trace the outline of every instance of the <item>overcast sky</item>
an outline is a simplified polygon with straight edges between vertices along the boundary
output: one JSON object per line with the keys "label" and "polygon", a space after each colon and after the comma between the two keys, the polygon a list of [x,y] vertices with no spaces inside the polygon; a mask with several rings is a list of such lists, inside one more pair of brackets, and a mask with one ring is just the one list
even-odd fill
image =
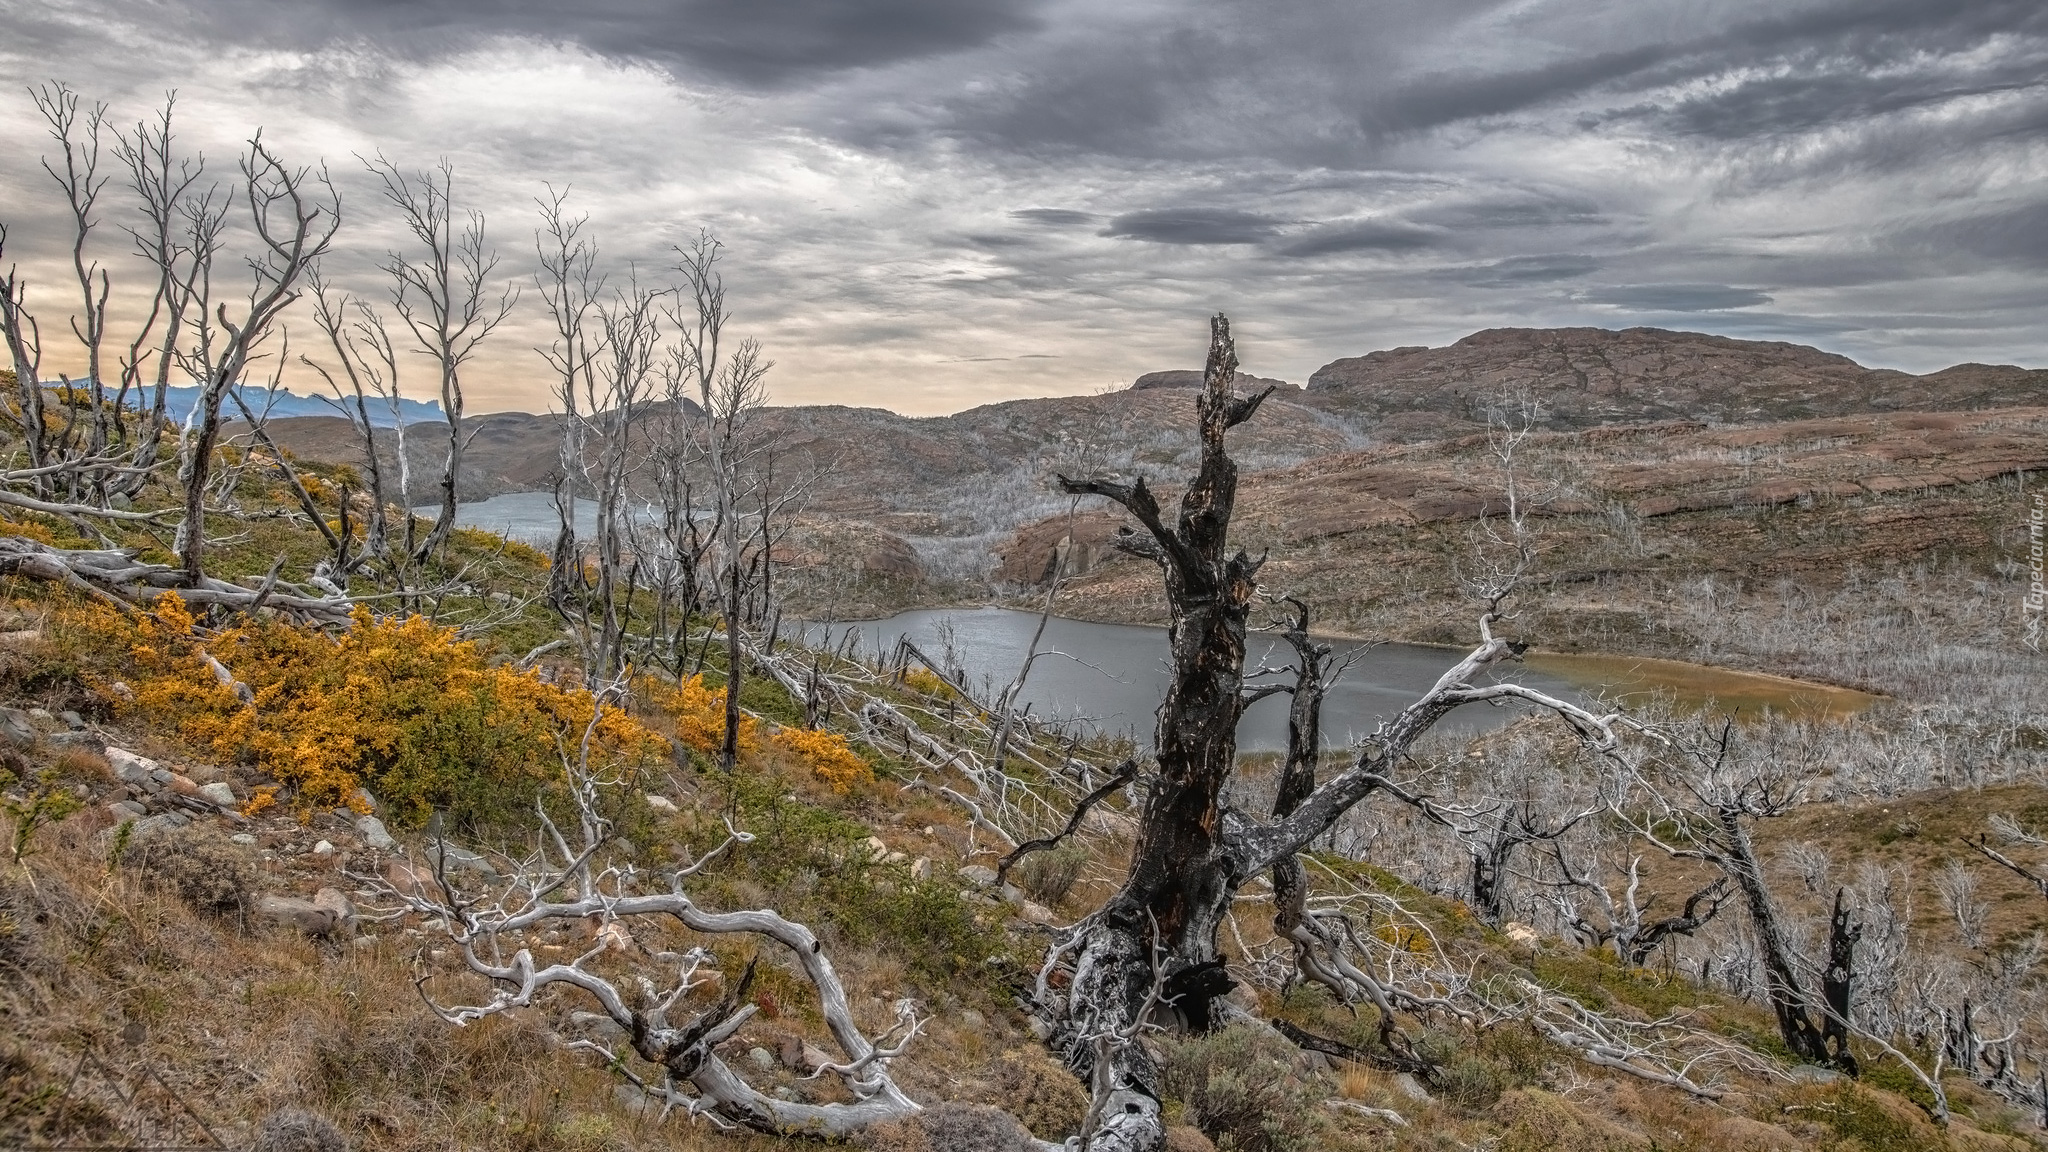
{"label": "overcast sky", "polygon": [[[0,216],[13,226],[5,254],[33,278],[54,348],[66,238],[38,160],[49,148],[22,88],[60,77],[131,123],[176,87],[185,142],[226,174],[239,141],[257,128],[291,160],[328,163],[346,190],[349,222],[336,274],[358,290],[379,291],[364,269],[395,237],[353,154],[381,151],[406,166],[453,160],[461,200],[486,212],[509,279],[530,277],[534,197],[551,181],[590,215],[611,266],[659,277],[669,246],[708,226],[725,242],[737,328],[767,344],[776,403],[838,402],[933,415],[1005,398],[1098,391],[1152,369],[1199,366],[1209,311],[1231,313],[1248,370],[1300,382],[1329,359],[1397,345],[1446,343],[1481,327],[1643,324],[1810,343],[1872,364],[1924,371],[1962,360],[2048,364],[2048,5],[2039,0],[301,0],[0,0]],[[471,374],[472,410],[543,407],[542,319],[531,296]],[[110,229],[102,253],[117,275],[135,276]]]}

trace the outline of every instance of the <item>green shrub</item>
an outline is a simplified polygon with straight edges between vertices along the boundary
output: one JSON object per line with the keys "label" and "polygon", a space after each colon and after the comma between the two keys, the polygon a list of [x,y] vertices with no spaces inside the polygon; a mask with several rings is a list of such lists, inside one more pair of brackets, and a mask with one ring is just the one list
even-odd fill
{"label": "green shrub", "polygon": [[1296,1077],[1291,1064],[1296,1055],[1294,1047],[1267,1030],[1239,1025],[1200,1036],[1162,1040],[1162,1087],[1166,1095],[1183,1103],[1187,1119],[1214,1140],[1220,1152],[1304,1152],[1317,1146],[1328,1125],[1319,1103],[1326,1094]]}
{"label": "green shrub", "polygon": [[1055,848],[1026,856],[1011,872],[1019,887],[1036,901],[1048,907],[1056,906],[1070,893],[1089,857],[1085,849],[1075,845],[1064,844]]}

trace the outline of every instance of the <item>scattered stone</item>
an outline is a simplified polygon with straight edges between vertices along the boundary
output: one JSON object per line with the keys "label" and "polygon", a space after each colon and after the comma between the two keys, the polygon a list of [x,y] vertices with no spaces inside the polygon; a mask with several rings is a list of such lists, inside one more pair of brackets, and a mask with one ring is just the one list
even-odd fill
{"label": "scattered stone", "polygon": [[216,781],[199,787],[198,793],[201,798],[209,801],[222,808],[235,808],[239,802],[232,785],[224,781]]}
{"label": "scattered stone", "polygon": [[613,839],[612,843],[615,851],[629,859],[637,857],[639,851],[636,844],[626,837],[620,836]]}
{"label": "scattered stone", "polygon": [[1535,949],[1541,944],[1541,936],[1530,924],[1510,921],[1503,926],[1503,934],[1511,944],[1524,948]]}
{"label": "scattered stone", "polygon": [[57,718],[73,731],[83,730],[86,726],[86,722],[80,714],[74,710],[67,710],[58,714]]}
{"label": "scattered stone", "polygon": [[919,881],[929,881],[932,875],[932,863],[930,859],[925,857],[917,857],[910,866],[910,874],[913,879]]}
{"label": "scattered stone", "polygon": [[1051,1035],[1051,1029],[1046,1023],[1034,1016],[1027,1019],[1026,1025],[1027,1029],[1036,1040],[1043,1042],[1049,1039]]}
{"label": "scattered stone", "polygon": [[628,1037],[628,1032],[608,1016],[604,1014],[578,1010],[570,1014],[571,1023],[589,1035],[608,1040],[622,1040]]}
{"label": "scattered stone", "polygon": [[637,943],[625,927],[617,921],[611,921],[601,926],[594,935],[594,942],[600,945],[607,950],[627,954],[638,951]]}
{"label": "scattered stone", "polygon": [[979,1032],[985,1030],[987,1026],[986,1018],[979,1011],[972,1009],[964,1009],[959,1016],[959,1021],[963,1026],[972,1031]]}
{"label": "scattered stone", "polygon": [[186,821],[182,815],[175,813],[164,813],[137,820],[131,834],[131,839],[137,841],[145,840],[153,836],[167,833],[183,826]]}
{"label": "scattered stone", "polygon": [[1400,1072],[1391,1077],[1394,1088],[1407,1098],[1421,1102],[1430,1102],[1433,1098],[1424,1086],[1410,1073]]}
{"label": "scattered stone", "polygon": [[117,823],[132,820],[140,820],[147,814],[147,810],[140,804],[131,800],[113,802],[106,807],[114,814]]}
{"label": "scattered stone", "polygon": [[323,937],[332,934],[341,923],[332,908],[321,907],[314,902],[299,898],[268,895],[257,900],[256,911],[258,917],[285,926],[295,928],[308,935]]}
{"label": "scattered stone", "polygon": [[355,829],[367,848],[382,852],[392,852],[399,846],[379,818],[373,815],[363,815],[355,821]]}
{"label": "scattered stone", "polygon": [[[498,873],[482,856],[453,845],[445,845],[446,869],[452,871],[471,870],[490,878]],[[428,867],[430,871],[441,867],[441,844],[429,844],[426,854]]]}
{"label": "scattered stone", "polygon": [[1018,905],[1020,918],[1031,923],[1049,926],[1055,925],[1057,921],[1056,915],[1048,909],[1027,899]]}
{"label": "scattered stone", "polygon": [[322,887],[317,892],[312,902],[314,906],[331,914],[337,924],[352,924],[355,918],[355,909],[348,896],[338,889],[331,887]]}
{"label": "scattered stone", "polygon": [[244,846],[253,846],[257,844],[257,837],[249,833],[237,833],[229,836],[230,842]]}
{"label": "scattered stone", "polygon": [[104,738],[97,733],[89,730],[75,730],[53,733],[47,737],[48,742],[55,747],[83,748],[95,752],[102,751],[105,747]]}
{"label": "scattered stone", "polygon": [[1004,902],[1014,905],[1021,906],[1028,902],[1024,893],[1014,885],[1006,883],[1001,886],[999,893]]}
{"label": "scattered stone", "polygon": [[865,842],[865,847],[870,860],[885,860],[890,851],[886,843],[877,837],[871,835]]}
{"label": "scattered stone", "polygon": [[313,846],[311,853],[318,856],[332,856],[336,851],[335,846],[329,841],[322,839]]}
{"label": "scattered stone", "polygon": [[143,785],[150,780],[150,773],[158,768],[157,762],[120,748],[109,745],[104,754],[117,779],[128,784]]}
{"label": "scattered stone", "polygon": [[118,698],[126,702],[132,703],[136,698],[133,689],[121,681],[114,681],[109,686],[109,691]]}
{"label": "scattered stone", "polygon": [[754,1068],[761,1072],[772,1072],[776,1066],[776,1057],[765,1048],[756,1046],[749,1049],[747,1053],[747,1059]]}
{"label": "scattered stone", "polygon": [[360,949],[370,948],[375,945],[377,938],[373,935],[363,935],[354,939],[354,946]]}
{"label": "scattered stone", "polygon": [[772,1094],[776,1099],[783,1101],[790,1101],[794,1100],[794,1093],[789,1087],[778,1085],[773,1089]]}
{"label": "scattered stone", "polygon": [[678,806],[671,800],[665,796],[653,793],[646,793],[644,798],[649,807],[657,811],[669,814],[680,812]]}
{"label": "scattered stone", "polygon": [[23,711],[13,708],[0,708],[0,734],[7,742],[24,749],[32,748],[37,740],[37,732],[29,716]]}
{"label": "scattered stone", "polygon": [[1836,1070],[1814,1065],[1796,1065],[1788,1070],[1788,1074],[1795,1080],[1819,1084],[1833,1083],[1841,1079],[1842,1074]]}
{"label": "scattered stone", "polygon": [[831,1056],[814,1045],[795,1035],[784,1035],[778,1043],[778,1057],[782,1065],[800,1074],[809,1075],[824,1066],[834,1062]]}
{"label": "scattered stone", "polygon": [[54,722],[56,718],[53,714],[46,709],[39,707],[34,707],[27,710],[27,714],[33,719],[48,722]]}
{"label": "scattered stone", "polygon": [[959,877],[977,887],[984,888],[992,887],[996,883],[997,874],[995,869],[982,865],[967,865],[958,870]]}

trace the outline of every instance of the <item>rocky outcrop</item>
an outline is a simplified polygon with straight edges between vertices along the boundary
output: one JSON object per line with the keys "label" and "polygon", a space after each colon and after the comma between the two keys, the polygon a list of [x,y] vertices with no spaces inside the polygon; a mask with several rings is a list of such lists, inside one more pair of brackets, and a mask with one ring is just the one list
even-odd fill
{"label": "rocky outcrop", "polygon": [[[1139,376],[1130,387],[1131,392],[1164,388],[1198,388],[1203,382],[1203,373],[1199,370],[1168,370],[1148,373]],[[1284,380],[1270,379],[1239,372],[1233,378],[1234,387],[1241,392],[1255,392],[1268,387],[1286,391],[1300,391],[1299,387]]]}
{"label": "rocky outcrop", "polygon": [[2039,402],[2048,396],[2048,371],[1967,363],[1922,376],[1865,367],[1846,357],[1801,345],[1644,328],[1615,331],[1593,328],[1484,330],[1443,348],[1401,347],[1333,361],[1312,374],[1309,395],[1381,420],[1399,413],[1426,413],[1479,423],[1502,394],[1525,394],[1543,405],[1546,425],[1561,428],[1682,418],[1737,423],[1916,409],[1956,410]]}

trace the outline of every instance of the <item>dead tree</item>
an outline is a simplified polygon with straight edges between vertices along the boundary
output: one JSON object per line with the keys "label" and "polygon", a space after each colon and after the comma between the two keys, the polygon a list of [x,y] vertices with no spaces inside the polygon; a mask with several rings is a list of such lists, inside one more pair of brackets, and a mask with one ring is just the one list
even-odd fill
{"label": "dead tree", "polygon": [[453,530],[464,447],[462,368],[479,346],[509,314],[517,298],[517,288],[508,285],[493,301],[487,286],[498,259],[486,240],[484,214],[472,209],[458,228],[453,201],[453,166],[444,159],[434,170],[408,174],[380,155],[364,163],[380,179],[386,200],[395,208],[418,249],[413,257],[391,252],[382,267],[392,280],[392,306],[413,336],[418,349],[434,363],[448,438],[440,482],[439,513],[424,539],[413,540],[411,510],[407,510],[407,545],[415,564],[424,562],[439,550]]}
{"label": "dead tree", "polygon": [[[1593,852],[1590,859],[1575,865],[1561,841],[1550,845],[1558,878],[1544,881],[1554,890],[1547,896],[1565,927],[1589,950],[1612,944],[1616,957],[1632,967],[1642,967],[1652,953],[1669,939],[1692,936],[1716,916],[1724,904],[1728,881],[1725,875],[1689,895],[1677,914],[1656,919],[1649,917],[1657,895],[1642,896],[1642,855],[1630,853],[1625,864],[1617,862],[1610,867],[1624,878],[1618,893],[1602,874],[1610,865]],[[1599,919],[1590,919],[1574,893],[1589,894],[1599,905]]]}
{"label": "dead tree", "polygon": [[[563,768],[578,825],[564,831],[536,804],[544,837],[531,858],[505,862],[510,878],[485,891],[463,890],[449,872],[445,850],[431,852],[432,870],[417,868],[406,883],[363,875],[386,896],[391,914],[415,913],[444,928],[467,972],[488,980],[491,996],[478,1003],[448,1004],[434,999],[431,972],[420,976],[421,993],[440,1018],[458,1027],[532,1004],[553,988],[587,998],[624,1037],[619,1049],[586,1038],[568,1046],[597,1055],[665,1116],[677,1111],[726,1127],[843,1138],[872,1125],[915,1114],[920,1108],[897,1087],[889,1071],[924,1026],[912,1001],[899,1001],[893,1026],[876,1038],[857,1026],[844,986],[821,943],[808,929],[768,909],[717,913],[699,906],[687,891],[689,881],[751,835],[737,830],[693,863],[667,875],[667,891],[644,895],[631,867],[601,866],[600,858],[612,838],[612,826],[599,813],[599,790],[617,782],[599,780],[589,760],[595,713],[580,742],[563,752]],[[810,1074],[837,1079],[852,1099],[816,1105],[780,1099],[751,1086],[716,1050],[759,1010],[748,998],[755,967],[724,981],[722,995],[704,1005],[692,1002],[713,978],[713,957],[701,948],[634,965],[633,984],[609,975],[599,961],[610,952],[639,953],[631,928],[657,922],[676,922],[696,933],[756,939],[784,955],[817,993],[819,1013],[842,1053]],[[590,947],[572,959],[541,962],[529,948],[529,935],[547,927],[595,926]]]}
{"label": "dead tree", "polygon": [[230,317],[225,304],[211,300],[210,277],[204,277],[193,304],[193,340],[179,354],[182,370],[201,382],[201,395],[186,425],[192,430],[183,447],[179,475],[186,496],[175,547],[188,581],[196,586],[203,578],[205,500],[220,432],[222,406],[229,389],[239,387],[285,309],[298,298],[300,280],[327,250],[340,227],[340,196],[324,172],[289,168],[262,142],[260,133],[251,139],[241,163],[242,193],[260,249],[247,260],[253,280],[245,313],[239,321]]}
{"label": "dead tree", "polygon": [[703,414],[701,426],[703,451],[712,489],[718,590],[726,640],[725,728],[719,756],[720,766],[729,773],[737,766],[746,564],[742,518],[743,462],[752,415],[766,402],[763,381],[773,362],[764,359],[758,342],[747,340],[728,352],[721,347],[727,315],[724,286],[717,265],[723,246],[706,232],[687,248],[678,248],[678,272],[685,283],[667,317],[679,335],[667,369],[676,381],[694,384]]}
{"label": "dead tree", "polygon": [[[1225,432],[1255,415],[1267,393],[1237,397],[1231,387],[1237,362],[1225,317],[1212,320],[1210,353],[1196,404],[1202,457],[1172,525],[1142,478],[1060,479],[1065,492],[1109,498],[1140,525],[1117,538],[1121,550],[1153,560],[1162,571],[1169,610],[1170,677],[1155,731],[1156,768],[1143,809],[1129,873],[1116,896],[1057,939],[1045,964],[1072,971],[1063,991],[1042,978],[1038,1009],[1068,1065],[1092,1082],[1096,1057],[1086,1037],[1123,1033],[1144,1007],[1158,964],[1166,965],[1164,991],[1187,1028],[1207,1028],[1219,1014],[1216,1001],[1233,987],[1218,948],[1218,935],[1239,886],[1298,853],[1387,780],[1382,774],[1443,716],[1465,704],[1521,698],[1566,715],[1591,742],[1610,745],[1619,716],[1601,716],[1513,683],[1474,684],[1477,674],[1520,650],[1493,633],[1516,581],[1494,581],[1481,599],[1480,643],[1420,698],[1367,739],[1349,767],[1312,790],[1288,815],[1266,822],[1222,803],[1235,766],[1237,723],[1244,706],[1244,636],[1261,561],[1228,546],[1238,471],[1225,446]],[[1140,1044],[1113,1051],[1111,1108],[1092,1144],[1100,1152],[1153,1152],[1164,1139],[1153,1061]],[[1155,964],[1150,931],[1155,923],[1162,938],[1161,957]]]}
{"label": "dead tree", "polygon": [[1742,897],[1757,943],[1767,998],[1787,1048],[1801,1060],[1856,1072],[1846,1033],[1856,934],[1837,894],[1822,988],[1815,994],[1800,977],[1798,959],[1752,843],[1749,824],[1787,812],[1803,795],[1798,755],[1745,755],[1731,718],[1715,730],[1705,729],[1688,738],[1668,740],[1669,761],[1629,772],[1638,788],[1634,802],[1617,803],[1613,810],[1635,834],[1672,858],[1698,860],[1720,869]]}

